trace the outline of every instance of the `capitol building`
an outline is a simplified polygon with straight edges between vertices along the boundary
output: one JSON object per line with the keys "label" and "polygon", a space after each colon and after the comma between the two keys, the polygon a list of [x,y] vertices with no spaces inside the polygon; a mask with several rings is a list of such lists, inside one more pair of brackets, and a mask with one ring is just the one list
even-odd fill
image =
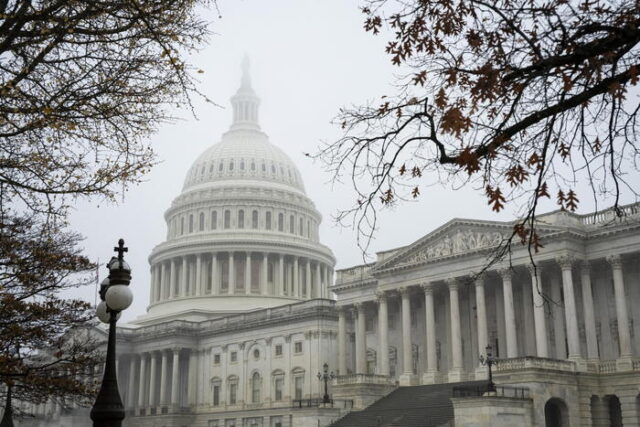
{"label": "capitol building", "polygon": [[[546,426],[640,426],[640,219],[640,204],[624,206],[622,217],[610,209],[583,216],[560,210],[537,216],[537,228],[546,246],[531,257],[526,247],[514,244],[509,259],[487,266],[492,254],[512,233],[514,223],[455,218],[406,246],[379,252],[374,263],[333,271],[336,261],[329,247],[321,242],[318,230],[322,218],[307,194],[297,166],[261,130],[258,119],[259,105],[245,62],[240,88],[231,99],[234,120],[219,142],[202,153],[187,172],[183,188],[166,212],[167,238],[150,253],[151,296],[147,312],[129,324],[120,325],[117,346],[120,391],[127,410],[126,426],[205,427]],[[70,426],[60,408],[49,405],[40,409],[49,426]],[[324,402],[323,364],[335,374],[328,384],[331,401]],[[496,389],[488,390],[488,356]]]}

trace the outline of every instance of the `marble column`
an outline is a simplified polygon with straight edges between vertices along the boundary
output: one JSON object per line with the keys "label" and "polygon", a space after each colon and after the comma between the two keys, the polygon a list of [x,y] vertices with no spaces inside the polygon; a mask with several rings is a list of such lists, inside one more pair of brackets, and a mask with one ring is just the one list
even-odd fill
{"label": "marble column", "polygon": [[180,402],[179,400],[180,378],[180,349],[174,347],[173,351],[171,387],[171,398],[170,400],[171,404],[174,408],[179,406]]}
{"label": "marble column", "polygon": [[301,294],[300,292],[299,279],[299,258],[296,256],[294,256],[293,263],[293,290],[292,295],[297,298],[299,298]]}
{"label": "marble column", "polygon": [[151,280],[150,299],[150,303],[153,304],[158,299],[157,296],[156,282],[157,280],[157,269],[154,265],[150,268]]}
{"label": "marble column", "polygon": [[510,358],[517,357],[518,353],[515,313],[512,283],[512,273],[510,269],[506,268],[500,270],[499,273],[502,279],[504,304],[505,318],[507,357]]}
{"label": "marble column", "polygon": [[140,356],[140,369],[138,393],[138,407],[141,408],[145,406],[146,382],[146,364],[147,354],[143,352]]}
{"label": "marble column", "polygon": [[277,281],[275,281],[274,285],[275,291],[275,295],[285,295],[285,277],[284,260],[284,256],[281,254],[279,254],[278,267],[278,277]]}
{"label": "marble column", "polygon": [[555,358],[560,359],[565,359],[567,356],[566,349],[564,316],[564,312],[562,300],[562,286],[558,276],[554,271],[550,278],[551,298],[552,319],[554,335]]}
{"label": "marble column", "polygon": [[538,265],[529,265],[528,267],[531,278],[531,287],[532,301],[534,313],[534,322],[536,349],[536,356],[545,358],[549,357],[547,331],[545,311],[545,302],[543,297],[542,274],[542,268]]}
{"label": "marble column", "polygon": [[411,334],[411,317],[410,294],[410,289],[407,287],[400,287],[402,318],[402,336],[403,358],[403,372],[399,379],[402,386],[412,385],[415,383],[415,376],[413,373],[413,364]]}
{"label": "marble column", "polygon": [[347,375],[346,344],[346,309],[343,307],[338,307],[338,371],[339,375]]}
{"label": "marble column", "polygon": [[177,270],[177,264],[175,258],[170,260],[170,269],[169,292],[169,298],[175,298],[176,296],[176,292]]}
{"label": "marble column", "polygon": [[182,259],[181,279],[180,288],[180,296],[185,297],[183,296],[187,296],[188,264],[187,256],[183,256]]}
{"label": "marble column", "polygon": [[388,309],[387,298],[385,292],[379,292],[376,294],[378,302],[378,346],[379,344],[377,361],[378,367],[378,374],[388,376],[389,374],[389,356],[388,333]]}
{"label": "marble column", "polygon": [[485,279],[483,275],[480,276],[475,279],[475,291],[476,307],[477,319],[478,355],[486,355],[486,348],[488,344],[488,331],[486,311],[485,292],[485,288],[484,283]]}
{"label": "marble column", "polygon": [[593,299],[590,276],[590,268],[588,260],[584,260],[581,264],[580,268],[581,274],[581,286],[583,305],[583,312],[585,324],[585,330],[587,349],[587,355],[588,359],[596,360],[599,358],[597,340],[597,335]]}
{"label": "marble column", "polygon": [[198,350],[195,349],[191,349],[189,354],[188,365],[188,377],[187,384],[188,382],[187,397],[189,405],[195,405],[197,396],[197,388],[198,374],[197,370],[198,354]]}
{"label": "marble column", "polygon": [[314,280],[315,287],[315,291],[313,295],[314,298],[322,298],[322,290],[321,269],[321,264],[318,262],[316,265],[315,282]]}
{"label": "marble column", "polygon": [[161,272],[162,270],[161,279],[161,299],[167,299],[169,294],[168,289],[169,284],[168,275],[168,270],[166,261],[163,261],[161,265]]}
{"label": "marble column", "polygon": [[423,383],[428,384],[435,383],[437,374],[436,334],[435,308],[434,301],[434,285],[431,283],[426,283],[422,285],[425,298],[425,318],[426,346],[427,370],[423,376]]}
{"label": "marble column", "polygon": [[157,359],[155,352],[151,352],[149,358],[150,356],[150,371],[149,388],[148,393],[149,391],[149,407],[155,407],[157,402],[155,401],[156,391],[157,391],[156,386],[157,361]]}
{"label": "marble column", "polygon": [[578,359],[581,357],[580,352],[580,341],[578,327],[578,323],[572,272],[573,258],[566,255],[557,258],[556,260],[561,269],[562,275],[562,283],[564,296],[565,318],[567,331],[568,351],[568,359]]}
{"label": "marble column", "polygon": [[131,355],[130,362],[129,374],[128,383],[128,391],[127,389],[128,397],[128,408],[135,408],[135,377],[136,359],[134,355]]}
{"label": "marble column", "polygon": [[195,289],[195,295],[201,295],[202,293],[203,284],[202,277],[202,256],[203,255],[199,254],[196,257],[196,269],[194,285]]}
{"label": "marble column", "polygon": [[630,332],[625,290],[622,266],[622,260],[620,255],[613,255],[606,258],[609,263],[610,263],[612,270],[615,297],[616,313],[618,328],[618,334],[620,353],[620,359],[630,359],[632,355]]}
{"label": "marble column", "polygon": [[308,299],[312,298],[313,297],[311,291],[312,291],[311,276],[311,261],[310,259],[306,259],[305,268],[305,293],[304,297]]}
{"label": "marble column", "polygon": [[250,252],[247,252],[245,260],[245,275],[244,279],[245,283],[245,292],[247,295],[251,294],[251,284],[252,280],[251,275],[251,267],[252,257]]}
{"label": "marble column", "polygon": [[211,294],[216,295],[220,293],[220,280],[218,272],[218,264],[217,253],[212,253],[211,270]]}
{"label": "marble column", "polygon": [[458,382],[462,380],[463,363],[462,350],[462,340],[460,319],[459,298],[459,283],[457,279],[450,279],[446,281],[449,290],[450,308],[451,338],[451,353],[452,359],[451,368],[448,374],[449,382]]}
{"label": "marble column", "polygon": [[[263,295],[269,295],[268,284],[268,255],[266,252],[262,254],[261,270],[260,281],[260,293]],[[273,295],[278,295],[276,289],[274,289]],[[274,279],[274,288],[277,281]]]}
{"label": "marble column", "polygon": [[167,384],[168,356],[167,352],[163,350],[161,353],[161,361],[160,384],[160,391],[159,402],[161,406],[165,406],[167,403]]}
{"label": "marble column", "polygon": [[235,294],[236,283],[235,270],[235,261],[234,254],[233,252],[229,252],[228,273],[228,280],[229,294],[231,295]]}
{"label": "marble column", "polygon": [[355,336],[356,368],[355,373],[360,374],[366,374],[366,330],[365,307],[363,303],[357,303],[353,306],[355,307],[356,321]]}

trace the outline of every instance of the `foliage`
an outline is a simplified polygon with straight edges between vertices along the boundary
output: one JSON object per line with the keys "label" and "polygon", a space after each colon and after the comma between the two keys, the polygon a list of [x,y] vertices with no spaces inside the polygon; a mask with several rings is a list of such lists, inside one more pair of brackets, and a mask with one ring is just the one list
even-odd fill
{"label": "foliage", "polygon": [[[366,248],[376,227],[377,209],[421,196],[420,189],[432,184],[456,182],[480,189],[496,213],[509,206],[520,212],[507,246],[515,239],[537,251],[542,245],[535,226],[536,210],[544,199],[553,198],[561,209],[576,211],[580,198],[591,196],[596,203],[611,196],[617,209],[623,191],[637,197],[639,153],[637,143],[638,94],[633,88],[639,80],[640,2],[636,0],[493,0],[370,0],[363,7],[365,30],[377,35],[390,37],[385,50],[400,70],[395,93],[370,104],[342,110],[337,120],[346,134],[336,142],[323,146],[318,154],[337,179],[349,175],[358,194],[357,204],[340,212],[338,220],[352,219],[358,230],[361,247]],[[589,185],[578,194],[581,183]]]}

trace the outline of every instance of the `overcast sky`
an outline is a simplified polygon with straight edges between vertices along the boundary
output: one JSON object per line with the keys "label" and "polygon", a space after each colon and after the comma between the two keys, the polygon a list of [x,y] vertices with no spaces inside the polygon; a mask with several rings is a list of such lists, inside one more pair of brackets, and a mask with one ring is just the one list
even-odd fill
{"label": "overcast sky", "polygon": [[[135,296],[133,306],[122,315],[124,320],[132,319],[145,312],[149,299],[149,267],[147,258],[153,247],[165,240],[166,226],[163,215],[173,199],[180,193],[187,170],[200,153],[217,141],[232,121],[229,100],[240,84],[240,63],[245,53],[250,56],[253,85],[261,100],[260,123],[272,142],[284,150],[298,166],[304,179],[307,193],[323,216],[320,240],[332,249],[337,259],[337,269],[364,262],[357,245],[354,230],[337,227],[332,219],[338,208],[347,206],[356,198],[348,185],[332,187],[329,182],[330,176],[302,153],[315,151],[322,141],[330,141],[338,136],[340,129],[330,123],[340,107],[364,102],[390,91],[394,69],[384,51],[384,39],[374,37],[362,29],[362,16],[356,1],[334,0],[246,0],[242,1],[220,0],[221,20],[214,9],[206,12],[215,34],[205,49],[193,58],[194,65],[204,70],[205,74],[198,74],[203,92],[223,108],[195,101],[197,119],[185,112],[178,112],[183,120],[162,127],[151,141],[161,163],[151,171],[143,184],[129,191],[117,206],[109,205],[96,206],[96,202],[78,204],[72,219],[72,227],[85,236],[84,247],[90,257],[103,263],[112,255],[112,249],[118,238],[123,237],[129,249],[127,257],[133,269],[132,289]],[[480,194],[470,189],[451,192],[450,188],[432,188],[424,191],[420,202],[407,204],[383,215],[372,251],[389,249],[411,243],[454,217],[485,219],[509,219],[508,213],[497,215],[491,212]],[[82,289],[80,294],[93,302],[94,289]],[[107,268],[100,267],[100,278],[104,277]]]}

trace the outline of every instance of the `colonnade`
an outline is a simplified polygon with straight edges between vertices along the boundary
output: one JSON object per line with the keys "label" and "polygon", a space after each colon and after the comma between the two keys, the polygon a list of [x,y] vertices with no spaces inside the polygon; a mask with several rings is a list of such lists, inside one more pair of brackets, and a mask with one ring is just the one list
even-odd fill
{"label": "colonnade", "polygon": [[[367,336],[366,325],[368,316],[376,316],[374,309],[377,305],[376,374],[389,376],[389,299],[399,299],[402,362],[399,373],[400,383],[417,382],[413,365],[413,345],[421,344],[425,369],[421,380],[426,384],[443,378],[437,364],[436,336],[447,330],[448,371],[444,377],[450,382],[471,378],[470,372],[465,372],[461,323],[460,291],[462,285],[472,285],[465,290],[471,299],[469,307],[475,302],[475,313],[467,313],[476,330],[464,332],[471,335],[477,347],[465,346],[465,352],[471,352],[469,360],[478,360],[478,355],[485,354],[487,345],[500,342],[500,357],[512,358],[526,355],[544,358],[568,359],[577,361],[599,359],[599,348],[591,280],[590,262],[566,255],[556,258],[554,262],[543,262],[536,265],[523,265],[489,271],[478,277],[455,277],[378,292],[375,301],[365,301],[339,307],[338,333],[339,371],[341,375],[348,373],[347,340],[349,316],[353,320],[355,364],[353,373],[367,374]],[[619,347],[618,360],[632,360],[632,348],[621,255],[613,255],[605,258],[610,267],[615,302],[615,317]],[[412,317],[418,315],[411,307],[411,299],[420,295],[424,298],[425,337],[412,336]],[[520,307],[524,312],[517,315],[531,320],[532,324],[526,324],[526,331],[516,332],[516,305],[514,301],[514,278],[518,278],[524,293]],[[436,293],[448,307],[445,325],[436,323]],[[485,295],[485,288],[492,285],[495,307],[489,307]],[[495,330],[489,331],[487,316],[488,311],[495,315]],[[574,270],[580,278],[580,302],[576,296],[576,285],[574,281]],[[530,346],[518,345],[518,340],[527,340],[527,334],[534,335]],[[584,325],[584,341],[581,347],[580,324]],[[490,332],[497,337],[494,342],[489,339]],[[556,351],[551,353],[550,342]],[[581,303],[581,314],[576,305]]]}
{"label": "colonnade", "polygon": [[284,296],[294,298],[327,298],[327,288],[332,279],[332,270],[330,266],[320,261],[306,257],[276,253],[230,251],[190,254],[154,262],[151,268],[151,303],[186,296],[215,295],[257,295]]}

